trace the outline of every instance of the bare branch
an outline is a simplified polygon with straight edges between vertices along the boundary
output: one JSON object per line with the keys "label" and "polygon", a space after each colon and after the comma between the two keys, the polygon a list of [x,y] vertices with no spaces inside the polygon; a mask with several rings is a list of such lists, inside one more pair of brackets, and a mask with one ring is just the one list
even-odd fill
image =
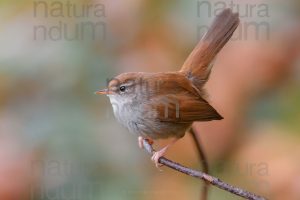
{"label": "bare branch", "polygon": [[[200,139],[198,138],[196,133],[195,133],[193,125],[192,126],[189,131],[190,132],[192,136],[197,149],[199,155],[199,159],[201,163],[203,168],[202,169],[204,173],[209,174],[208,159],[207,161],[206,155],[202,147]],[[203,186],[200,198],[200,200],[207,200],[208,198],[208,190],[210,185],[205,180],[204,182],[204,186]]]}
{"label": "bare branch", "polygon": [[[164,157],[160,157],[158,162],[168,167],[180,172],[196,178],[201,179],[209,183],[210,184],[215,186],[221,189],[246,199],[253,200],[266,200],[266,198],[257,195],[249,192],[243,189],[236,187],[224,182],[218,178],[212,176],[207,174],[200,171],[197,171],[181,165],[181,164],[174,162]],[[153,148],[145,138],[143,141],[143,145],[145,149],[149,154],[153,154],[155,151]]]}

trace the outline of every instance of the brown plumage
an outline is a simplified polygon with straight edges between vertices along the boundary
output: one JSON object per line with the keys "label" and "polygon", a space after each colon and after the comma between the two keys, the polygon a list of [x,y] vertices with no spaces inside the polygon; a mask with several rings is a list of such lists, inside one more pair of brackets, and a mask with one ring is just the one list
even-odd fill
{"label": "brown plumage", "polygon": [[202,38],[188,57],[184,63],[180,71],[186,73],[196,87],[201,88],[205,84],[209,77],[211,70],[212,66],[212,62],[215,57],[231,37],[234,32],[239,24],[239,20],[238,13],[234,13],[229,9],[225,9],[215,18],[212,24],[206,34]]}
{"label": "brown plumage", "polygon": [[[173,137],[173,142],[184,135],[186,131],[194,121],[202,121],[219,120],[223,118],[204,98],[205,94],[202,88],[208,79],[210,74],[213,60],[217,54],[228,41],[239,24],[238,14],[233,14],[230,9],[226,9],[219,15],[218,15],[207,32],[192,52],[184,63],[182,69],[177,72],[166,72],[154,73],[134,72],[121,74],[112,79],[109,83],[108,88],[97,92],[99,94],[106,94],[110,99],[114,112],[115,117],[130,131],[139,135],[139,142],[142,138],[155,139]],[[169,145],[154,154],[153,159],[157,164],[159,159],[165,152]]]}

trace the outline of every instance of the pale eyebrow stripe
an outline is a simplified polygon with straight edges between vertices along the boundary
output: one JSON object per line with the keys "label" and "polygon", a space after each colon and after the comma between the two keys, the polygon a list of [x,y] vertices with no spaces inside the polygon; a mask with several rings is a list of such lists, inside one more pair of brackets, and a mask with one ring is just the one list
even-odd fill
{"label": "pale eyebrow stripe", "polygon": [[132,86],[136,85],[136,82],[134,81],[129,81],[128,83],[120,84],[120,86]]}

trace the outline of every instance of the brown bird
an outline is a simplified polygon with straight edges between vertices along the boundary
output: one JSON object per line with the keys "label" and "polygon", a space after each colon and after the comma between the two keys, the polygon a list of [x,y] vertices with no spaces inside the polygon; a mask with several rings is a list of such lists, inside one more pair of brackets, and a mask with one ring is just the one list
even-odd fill
{"label": "brown bird", "polygon": [[139,72],[124,73],[117,76],[110,81],[107,88],[96,92],[96,94],[104,94],[108,96],[112,105],[115,116],[119,122],[129,129],[129,131],[138,135],[139,147],[143,147],[142,139],[147,139],[151,142],[156,139],[169,138],[173,138],[169,144],[160,150],[153,154],[152,159],[158,167],[158,160],[174,142],[183,137],[185,133],[191,126],[194,121],[203,121],[220,120],[224,118],[209,104],[205,98],[206,94],[203,88],[209,77],[212,66],[212,62],[218,53],[232,36],[239,23],[239,18],[237,13],[232,13],[231,9],[225,9],[217,16],[206,33],[184,63],[180,71],[172,72],[149,73]]}

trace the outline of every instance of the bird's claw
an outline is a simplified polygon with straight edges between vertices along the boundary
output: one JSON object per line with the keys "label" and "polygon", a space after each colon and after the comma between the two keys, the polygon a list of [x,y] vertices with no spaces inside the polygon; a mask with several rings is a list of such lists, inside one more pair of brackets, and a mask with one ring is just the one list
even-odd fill
{"label": "bird's claw", "polygon": [[[163,166],[160,162],[159,164],[159,158],[163,156],[165,153],[168,147],[166,147],[156,152],[154,152],[151,158],[152,161],[154,162],[156,167],[161,171],[163,171],[159,168]],[[151,146],[154,143],[153,140],[152,140],[148,138],[144,138],[141,136],[139,136],[138,139],[138,145],[142,150],[144,147],[144,143],[143,143],[145,139]]]}
{"label": "bird's claw", "polygon": [[140,136],[138,138],[138,144],[139,148],[143,149],[144,147],[143,142],[143,138],[144,137]]}
{"label": "bird's claw", "polygon": [[161,158],[163,156],[164,152],[160,151],[156,152],[155,151],[153,155],[152,155],[151,159],[155,164],[156,167],[161,171],[163,171],[159,168],[161,167],[164,165],[160,163],[159,162],[159,158]]}

